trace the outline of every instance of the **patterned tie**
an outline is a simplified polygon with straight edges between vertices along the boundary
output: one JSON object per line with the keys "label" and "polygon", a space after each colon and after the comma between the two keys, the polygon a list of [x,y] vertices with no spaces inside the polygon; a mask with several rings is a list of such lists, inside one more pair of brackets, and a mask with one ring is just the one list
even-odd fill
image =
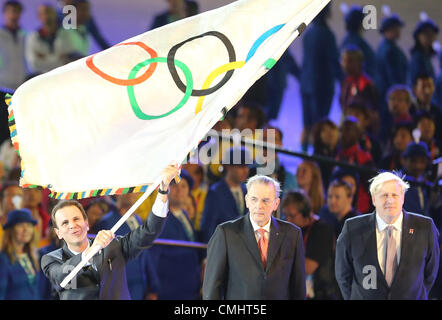
{"label": "patterned tie", "polygon": [[260,251],[261,257],[264,267],[265,270],[266,266],[267,259],[268,245],[268,241],[265,236],[265,232],[267,232],[263,229],[261,228],[257,230],[260,235],[260,237],[258,241],[258,246]]}
{"label": "patterned tie", "polygon": [[391,286],[392,280],[397,267],[397,249],[395,240],[393,236],[393,232],[394,228],[393,226],[389,226],[386,228],[387,234],[387,246],[386,250],[385,269],[385,278],[388,285],[389,286]]}

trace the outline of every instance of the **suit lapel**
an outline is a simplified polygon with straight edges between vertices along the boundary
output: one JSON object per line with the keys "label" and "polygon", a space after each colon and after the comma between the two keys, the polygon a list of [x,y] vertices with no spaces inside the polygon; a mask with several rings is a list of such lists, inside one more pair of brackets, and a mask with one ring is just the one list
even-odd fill
{"label": "suit lapel", "polygon": [[271,220],[272,218],[271,224],[269,242],[268,254],[266,267],[266,271],[268,271],[271,265],[274,260],[277,253],[282,243],[285,234],[281,233],[279,225],[275,218],[272,215]]}
{"label": "suit lapel", "polygon": [[247,248],[255,260],[258,265],[262,268],[263,268],[263,263],[262,265],[261,257],[255,235],[252,225],[250,221],[250,214],[247,214],[243,219],[243,229],[240,235],[244,242]]}

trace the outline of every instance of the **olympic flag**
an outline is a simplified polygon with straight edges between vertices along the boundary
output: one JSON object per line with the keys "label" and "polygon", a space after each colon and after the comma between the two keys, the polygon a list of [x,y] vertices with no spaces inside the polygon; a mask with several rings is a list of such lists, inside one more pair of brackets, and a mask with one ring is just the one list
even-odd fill
{"label": "olympic flag", "polygon": [[273,66],[290,44],[330,0],[240,0],[221,8],[179,21],[134,37],[97,54],[76,61],[30,80],[18,88],[12,98],[7,99],[12,143],[21,157],[22,173],[20,184],[25,187],[42,186],[51,189],[51,196],[60,199],[79,199],[93,196],[142,191],[157,180],[163,168],[172,161],[181,162],[220,118],[223,109],[228,110],[241,98],[251,85]]}

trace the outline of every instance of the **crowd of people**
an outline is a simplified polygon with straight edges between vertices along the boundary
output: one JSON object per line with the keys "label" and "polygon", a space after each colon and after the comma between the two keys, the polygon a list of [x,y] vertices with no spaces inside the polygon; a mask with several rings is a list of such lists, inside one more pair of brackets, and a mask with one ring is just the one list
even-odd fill
{"label": "crowd of people", "polygon": [[[410,60],[397,44],[404,23],[396,13],[385,17],[379,30],[383,39],[375,52],[365,39],[362,24],[364,16],[362,7],[353,6],[345,13],[346,35],[340,46],[327,22],[330,10],[328,5],[306,30],[303,36],[304,59],[300,67],[288,50],[273,68],[251,88],[240,102],[215,126],[215,130],[236,129],[254,139],[274,143],[278,147],[283,147],[283,131],[268,123],[277,118],[289,73],[299,80],[303,115],[302,149],[306,152],[311,145],[314,155],[355,165],[351,168],[307,157],[290,173],[276,154],[266,161],[274,161],[274,170],[268,175],[281,183],[281,204],[273,214],[301,228],[304,242],[307,297],[311,299],[343,299],[335,278],[334,266],[336,242],[347,219],[374,211],[368,180],[379,171],[401,171],[404,179],[410,186],[405,195],[404,210],[432,218],[437,228],[442,231],[441,173],[436,160],[441,156],[442,146],[442,76],[433,70],[432,59],[436,54],[433,45],[440,28],[428,17],[418,23],[413,34],[414,42]],[[48,197],[49,191],[40,187],[23,189],[19,185],[21,160],[6,139],[0,149],[1,202],[0,231],[0,299],[59,299],[55,290],[41,269],[40,260],[43,255],[63,246],[50,214],[58,201]],[[180,182],[172,181],[168,195],[169,214],[159,238],[170,240],[208,243],[219,224],[248,215],[246,182],[263,164],[257,164],[255,150],[252,146],[239,147],[223,139],[208,163],[190,162],[183,165]],[[90,5],[87,0],[59,1],[77,6],[79,29],[67,31],[60,27],[60,12],[49,5],[41,5],[38,10],[41,28],[25,37],[19,24],[22,5],[17,1],[6,1],[3,6],[4,26],[0,29],[1,47],[0,86],[14,90],[25,80],[88,54],[90,35],[105,49],[109,46],[100,33],[89,11]],[[127,285],[131,299],[201,299],[206,257],[205,248],[158,245],[142,252],[126,266]],[[91,198],[80,200],[85,210],[90,234],[109,229],[123,216],[141,195],[135,193]],[[197,2],[184,0],[169,0],[169,10],[155,17],[151,29],[198,13]],[[147,220],[157,194],[156,190],[119,229],[116,234],[123,236],[134,230]],[[328,118],[335,89],[335,81],[339,81],[342,116],[338,124]],[[429,297],[442,300],[442,282],[440,273]],[[241,155],[240,162],[227,161],[236,152]],[[199,146],[215,142],[213,137]]]}

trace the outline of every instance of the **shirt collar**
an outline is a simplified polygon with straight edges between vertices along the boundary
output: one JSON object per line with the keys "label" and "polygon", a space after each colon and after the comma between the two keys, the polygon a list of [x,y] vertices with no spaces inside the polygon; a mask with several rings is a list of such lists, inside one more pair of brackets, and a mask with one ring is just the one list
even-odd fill
{"label": "shirt collar", "polygon": [[[71,249],[67,246],[68,250],[74,255],[78,255],[79,254],[83,252],[77,252]],[[88,245],[86,249],[84,250],[86,250],[90,247],[90,243],[88,239]]]}
{"label": "shirt collar", "polygon": [[272,218],[271,220],[271,217],[265,226],[261,227],[255,223],[251,217],[251,214],[249,214],[249,218],[251,223],[255,233],[257,230],[262,228],[263,229],[267,232],[270,232],[270,226]]}
{"label": "shirt collar", "polygon": [[378,231],[381,232],[387,227],[391,225],[397,230],[400,231],[402,231],[402,224],[403,218],[403,214],[402,211],[399,217],[396,221],[396,222],[392,224],[387,224],[376,212],[376,219]]}

